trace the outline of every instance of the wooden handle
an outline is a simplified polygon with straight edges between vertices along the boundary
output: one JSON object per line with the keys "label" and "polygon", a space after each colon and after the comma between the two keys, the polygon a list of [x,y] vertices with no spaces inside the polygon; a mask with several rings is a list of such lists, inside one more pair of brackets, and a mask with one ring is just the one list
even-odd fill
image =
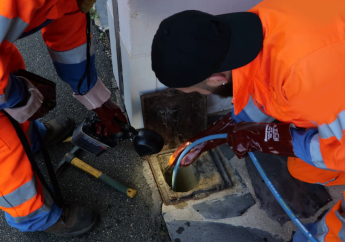
{"label": "wooden handle", "polygon": [[69,137],[62,142],[71,142],[72,136]]}
{"label": "wooden handle", "polygon": [[92,167],[76,157],[71,162],[71,164],[86,172],[95,177],[98,178],[102,175],[102,172]]}

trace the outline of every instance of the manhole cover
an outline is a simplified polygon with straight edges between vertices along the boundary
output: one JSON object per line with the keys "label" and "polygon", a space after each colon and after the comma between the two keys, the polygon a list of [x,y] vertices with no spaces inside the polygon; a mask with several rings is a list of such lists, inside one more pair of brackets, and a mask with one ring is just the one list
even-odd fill
{"label": "manhole cover", "polygon": [[164,150],[176,148],[187,139],[196,135],[205,130],[207,126],[207,101],[206,97],[198,93],[189,93],[187,94],[174,89],[168,89],[163,91],[150,94],[142,95],[141,99],[143,115],[144,127],[158,132],[164,139],[165,145]]}

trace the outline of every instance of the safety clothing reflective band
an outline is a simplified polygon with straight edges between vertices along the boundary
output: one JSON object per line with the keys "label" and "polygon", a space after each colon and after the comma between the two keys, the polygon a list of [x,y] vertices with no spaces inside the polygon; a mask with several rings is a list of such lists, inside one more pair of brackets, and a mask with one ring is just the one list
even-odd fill
{"label": "safety clothing reflective band", "polygon": [[337,119],[335,119],[332,123],[328,124],[323,124],[318,127],[319,132],[322,139],[326,139],[330,138],[334,136],[339,140],[341,140],[343,135],[343,131],[345,128],[345,110],[341,112],[338,115]]}
{"label": "safety clothing reflective band", "polygon": [[31,218],[32,218],[37,215],[41,213],[48,212],[51,210],[53,204],[53,200],[48,192],[45,188],[46,187],[42,186],[43,193],[44,203],[41,208],[40,208],[33,212],[25,216],[21,217],[13,217],[16,223],[20,223]]}
{"label": "safety clothing reflective band", "polygon": [[315,166],[322,169],[328,169],[324,162],[321,152],[319,140],[320,136],[321,135],[317,134],[311,139],[310,146],[310,151],[311,159]]}
{"label": "safety clothing reflective band", "polygon": [[[66,51],[55,51],[47,47],[52,60],[58,63],[65,64],[77,64],[82,62],[86,60],[87,59],[86,54],[87,50],[86,49],[87,44],[86,43],[84,44],[79,46],[73,49]],[[94,55],[94,49],[93,44],[91,44],[90,55]]]}
{"label": "safety clothing reflective band", "polygon": [[317,227],[317,234],[313,236],[319,241],[322,242],[326,241],[325,240],[325,238],[326,236],[329,231],[329,229],[325,221],[326,219],[326,217],[330,211],[318,222]]}
{"label": "safety clothing reflective band", "polygon": [[5,89],[5,93],[0,95],[0,104],[2,103],[6,103],[8,100],[8,94],[11,88],[12,81],[11,76],[10,74],[9,76],[6,88]]}
{"label": "safety clothing reflective band", "polygon": [[5,40],[6,40],[12,43],[16,40],[18,39],[28,26],[29,24],[25,22],[18,17],[11,19],[0,15],[0,44]]}
{"label": "safety clothing reflective band", "polygon": [[270,123],[274,121],[274,118],[263,113],[255,104],[251,96],[250,96],[249,100],[247,104],[244,109],[245,112],[248,116],[253,122],[259,122]]}
{"label": "safety clothing reflective band", "polygon": [[340,214],[344,211],[345,207],[344,197],[343,196],[340,206],[339,206],[338,202],[333,208],[333,209],[328,212],[317,224],[317,234],[313,236],[319,241],[322,242],[335,241],[335,240],[333,239],[337,238],[336,242],[337,241],[345,241],[345,218]]}
{"label": "safety clothing reflective band", "polygon": [[6,208],[10,208],[15,207],[24,203],[32,198],[36,195],[37,191],[37,183],[35,175],[33,175],[32,179],[18,188],[12,192],[6,195],[2,196],[0,196],[0,206]]}

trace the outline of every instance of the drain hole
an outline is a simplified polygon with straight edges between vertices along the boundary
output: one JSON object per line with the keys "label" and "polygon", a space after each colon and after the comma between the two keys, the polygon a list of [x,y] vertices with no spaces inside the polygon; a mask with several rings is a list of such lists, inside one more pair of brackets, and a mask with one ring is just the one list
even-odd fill
{"label": "drain hole", "polygon": [[[179,167],[179,168],[176,179],[176,192],[185,192],[189,191],[193,189],[198,185],[200,178],[195,167],[193,165],[186,167]],[[167,183],[170,187],[171,189],[172,185],[172,175],[173,169],[168,169],[164,174],[164,178]]]}

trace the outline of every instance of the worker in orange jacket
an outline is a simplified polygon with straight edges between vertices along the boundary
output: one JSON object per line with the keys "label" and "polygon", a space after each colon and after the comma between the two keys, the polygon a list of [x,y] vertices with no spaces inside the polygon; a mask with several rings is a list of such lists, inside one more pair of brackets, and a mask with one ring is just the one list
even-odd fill
{"label": "worker in orange jacket", "polygon": [[[234,109],[204,132],[186,142],[174,152],[170,160],[170,165],[174,165],[182,151],[193,141],[207,135],[218,133],[228,133],[227,139],[208,141],[193,148],[182,161],[181,166],[188,166],[203,152],[224,143],[232,147],[236,155],[240,158],[247,156],[247,152],[258,150],[267,153],[288,156],[288,169],[292,176],[304,182],[328,186],[345,184],[345,101],[344,97],[345,89],[345,2],[341,0],[328,1],[322,0],[264,0],[248,12],[234,13],[215,16],[197,11],[186,11],[170,16],[161,23],[152,43],[152,67],[158,79],[166,86],[176,88],[186,93],[196,91],[202,94],[217,94],[223,97],[233,96]],[[344,221],[345,203],[343,197],[318,223],[306,225],[318,240],[328,242],[345,241],[345,225]],[[293,241],[308,241],[298,230]],[[282,123],[270,123],[276,119]]]}
{"label": "worker in orange jacket", "polygon": [[[3,110],[19,123],[27,138],[30,143],[33,152],[39,150],[40,146],[34,125],[43,138],[46,145],[53,145],[70,136],[75,122],[67,117],[60,117],[43,124],[36,120],[49,112],[42,103],[55,95],[49,86],[33,86],[29,80],[23,77],[17,77],[13,73],[20,69],[25,69],[23,58],[13,43],[18,39],[25,37],[41,29],[44,40],[59,77],[70,85],[74,92],[73,96],[83,104],[87,109],[96,111],[103,125],[98,125],[98,133],[106,134],[119,132],[120,128],[113,120],[114,115],[126,122],[126,120],[120,109],[110,98],[110,92],[96,75],[94,50],[91,44],[89,71],[90,75],[89,84],[86,79],[87,55],[86,27],[87,21],[84,13],[89,11],[95,0],[4,0],[0,1],[0,209],[5,211],[6,222],[13,227],[23,232],[36,231],[44,231],[63,236],[73,236],[87,232],[95,223],[97,215],[95,210],[72,204],[65,204],[63,208],[57,207],[49,193],[33,171],[27,155],[13,126]],[[80,79],[82,83],[78,86]]]}

